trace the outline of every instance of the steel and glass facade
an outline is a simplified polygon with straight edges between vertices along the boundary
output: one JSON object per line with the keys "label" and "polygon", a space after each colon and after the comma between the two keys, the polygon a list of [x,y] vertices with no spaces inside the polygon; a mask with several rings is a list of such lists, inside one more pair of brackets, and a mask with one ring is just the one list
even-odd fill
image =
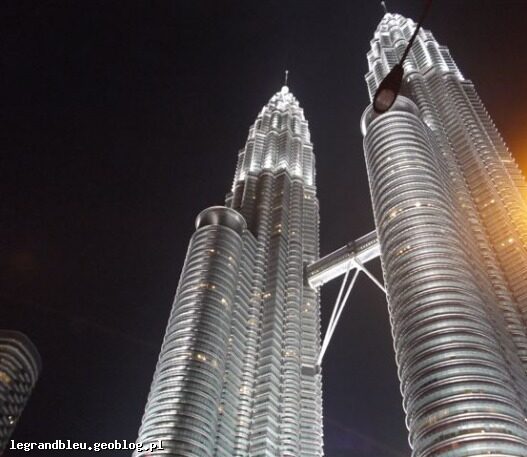
{"label": "steel and glass facade", "polygon": [[154,455],[221,457],[322,456],[321,374],[314,369],[320,346],[319,295],[304,279],[304,266],[318,258],[318,203],[315,184],[315,161],[307,122],[300,105],[285,85],[261,111],[250,130],[245,147],[239,152],[233,185],[224,207],[212,207],[202,212],[196,220],[196,231],[191,239],[139,433],[138,441],[144,443],[162,441],[164,450],[148,453]]}
{"label": "steel and glass facade", "polygon": [[[363,117],[362,127],[367,170],[388,298],[389,309],[410,443],[415,457],[508,456],[527,456],[527,294],[527,205],[524,198],[526,187],[525,181],[471,83],[462,76],[446,47],[439,45],[429,31],[421,30],[406,61],[402,94],[390,111],[378,117],[369,106]],[[387,13],[377,28],[368,53],[369,72],[366,76],[370,95],[401,56],[415,27],[414,22],[396,14]]]}
{"label": "steel and glass facade", "polygon": [[41,358],[36,348],[26,335],[17,331],[7,330],[0,330],[0,456],[8,445],[9,439],[16,425],[34,387],[41,370]]}

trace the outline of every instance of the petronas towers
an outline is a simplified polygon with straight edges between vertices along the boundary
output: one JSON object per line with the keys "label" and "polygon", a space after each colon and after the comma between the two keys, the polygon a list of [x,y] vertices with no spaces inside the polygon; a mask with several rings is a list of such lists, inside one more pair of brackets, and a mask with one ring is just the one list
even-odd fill
{"label": "petronas towers", "polygon": [[[527,206],[522,194],[526,189],[524,180],[470,81],[464,79],[444,46],[439,46],[429,31],[421,31],[405,64],[403,92],[389,112],[378,117],[369,107],[363,117],[364,147],[374,213],[381,254],[403,401],[413,456],[527,456],[527,378],[526,374],[527,312]],[[371,94],[403,52],[415,26],[412,21],[398,15],[386,14],[376,31],[368,57],[370,71],[366,77]]]}
{"label": "petronas towers", "polygon": [[246,145],[239,154],[232,190],[228,193],[225,206],[208,208],[197,217],[195,233],[191,240],[150,393],[139,438],[143,442],[162,440],[165,454],[176,456],[303,456],[316,457],[322,455],[321,375],[313,369],[320,345],[319,295],[304,282],[304,266],[318,258],[318,206],[315,183],[315,161],[307,122],[297,100],[285,85],[261,111],[250,130]]}
{"label": "petronas towers", "polygon": [[[527,456],[527,185],[471,83],[462,76],[446,47],[439,45],[429,31],[421,30],[406,61],[402,93],[388,113],[377,115],[369,106],[362,119],[365,156],[376,228],[410,444],[414,457]],[[251,128],[244,148],[239,152],[233,184],[224,206],[210,207],[199,214],[184,265],[140,429],[138,443],[162,442],[163,450],[151,451],[148,455],[216,457],[322,457],[322,414],[321,371],[317,364],[321,343],[319,289],[310,286],[307,267],[318,260],[318,205],[315,182],[315,159],[307,122],[296,98],[285,85],[262,109]],[[416,24],[400,15],[387,13],[377,28],[368,55],[367,83],[370,96],[404,51]]]}

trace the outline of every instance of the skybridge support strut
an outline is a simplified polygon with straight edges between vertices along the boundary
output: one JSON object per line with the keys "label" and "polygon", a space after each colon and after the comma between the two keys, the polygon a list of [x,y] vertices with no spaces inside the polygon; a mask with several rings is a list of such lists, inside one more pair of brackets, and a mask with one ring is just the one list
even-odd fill
{"label": "skybridge support strut", "polygon": [[[375,230],[360,238],[347,244],[306,267],[306,274],[308,282],[312,288],[320,287],[335,278],[345,275],[334,305],[330,319],[316,364],[315,370],[319,372],[321,364],[344,308],[351,292],[361,271],[381,290],[386,293],[385,287],[363,264],[380,256],[380,249]],[[352,278],[348,285],[348,276],[354,270]]]}

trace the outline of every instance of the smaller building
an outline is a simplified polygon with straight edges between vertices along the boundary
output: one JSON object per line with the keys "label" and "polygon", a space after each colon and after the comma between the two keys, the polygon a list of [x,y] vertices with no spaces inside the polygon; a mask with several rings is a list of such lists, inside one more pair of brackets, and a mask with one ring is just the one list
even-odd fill
{"label": "smaller building", "polygon": [[41,371],[41,358],[36,348],[27,336],[20,332],[8,330],[0,330],[0,455],[2,454],[15,427],[26,403]]}

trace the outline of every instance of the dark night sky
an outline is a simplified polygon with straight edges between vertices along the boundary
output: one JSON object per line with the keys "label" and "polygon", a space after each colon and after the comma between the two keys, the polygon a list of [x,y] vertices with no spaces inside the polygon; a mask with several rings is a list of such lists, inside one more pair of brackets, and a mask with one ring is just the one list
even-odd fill
{"label": "dark night sky", "polygon": [[[135,439],[195,215],[206,207],[221,203],[233,177],[236,156],[259,109],[281,85],[284,69],[290,69],[290,87],[306,111],[317,156],[319,194],[321,205],[321,252],[326,253],[373,228],[358,119],[368,102],[364,78],[369,41],[381,16],[380,2],[369,0],[305,1],[39,1],[7,0],[0,7],[2,133],[1,185],[4,191],[1,208],[1,327],[23,330],[32,338],[43,356],[43,373],[13,437],[17,441],[48,441],[58,439],[92,442]],[[324,368],[326,455],[330,457],[403,457],[409,454],[385,302],[380,292],[361,277],[326,356]],[[471,78],[523,169],[527,171],[527,86],[524,36],[527,1],[435,0],[426,24],[441,43],[448,45],[464,76]],[[389,10],[417,18],[423,4],[416,0],[388,0]],[[323,290],[324,317],[328,316],[337,288],[336,283]],[[98,455],[129,455],[110,451]]]}

